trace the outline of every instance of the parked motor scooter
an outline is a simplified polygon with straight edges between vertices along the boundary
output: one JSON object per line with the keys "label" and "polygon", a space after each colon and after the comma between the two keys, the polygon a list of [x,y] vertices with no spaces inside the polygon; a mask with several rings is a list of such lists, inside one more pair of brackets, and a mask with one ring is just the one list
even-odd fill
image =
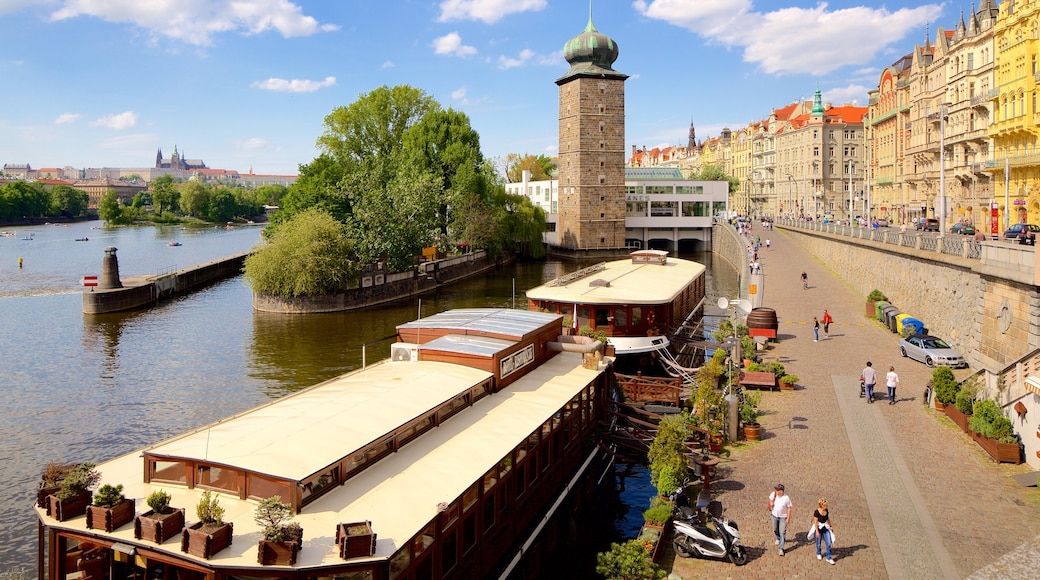
{"label": "parked motor scooter", "polygon": [[694,556],[722,559],[727,558],[737,566],[742,566],[748,561],[747,553],[740,541],[740,534],[736,522],[725,518],[723,505],[718,500],[710,502],[704,512],[712,527],[702,524],[698,517],[689,517],[691,512],[682,510],[677,503],[677,512],[673,522],[674,533],[673,545],[679,557],[688,558]]}

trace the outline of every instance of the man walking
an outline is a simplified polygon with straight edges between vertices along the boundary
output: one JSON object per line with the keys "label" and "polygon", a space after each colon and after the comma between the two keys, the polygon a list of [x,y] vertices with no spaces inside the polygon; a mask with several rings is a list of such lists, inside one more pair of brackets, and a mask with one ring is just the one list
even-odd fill
{"label": "man walking", "polygon": [[833,320],[827,309],[825,309],[822,319],[823,327],[825,336],[829,338],[829,327]]}
{"label": "man walking", "polygon": [[860,381],[863,388],[860,395],[861,397],[866,396],[868,403],[873,403],[873,398],[874,388],[876,384],[876,372],[872,367],[872,363],[867,360],[866,366],[861,373]]}
{"label": "man walking", "polygon": [[785,540],[786,530],[790,520],[792,506],[792,502],[786,494],[783,484],[777,484],[769,497],[769,510],[771,514],[773,525],[773,531],[776,538],[775,542],[778,547],[778,552],[780,556],[784,555]]}

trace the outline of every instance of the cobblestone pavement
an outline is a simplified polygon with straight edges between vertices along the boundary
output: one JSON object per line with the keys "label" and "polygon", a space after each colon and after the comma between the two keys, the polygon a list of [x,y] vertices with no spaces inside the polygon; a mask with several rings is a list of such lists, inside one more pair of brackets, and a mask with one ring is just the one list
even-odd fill
{"label": "cobblestone pavement", "polygon": [[[1035,578],[1040,550],[1040,491],[1016,485],[1009,475],[1029,471],[1028,466],[998,465],[950,421],[922,404],[922,394],[932,372],[925,365],[900,357],[895,334],[865,316],[865,298],[851,289],[780,230],[768,233],[773,247],[758,252],[765,277],[765,305],[775,309],[780,320],[779,341],[760,353],[764,362],[781,361],[788,373],[800,377],[797,390],[763,393],[763,441],[734,447],[721,464],[711,488],[738,524],[751,557],[747,565],[739,568],[726,561],[676,558],[669,545],[659,562],[677,578],[810,578],[843,576],[851,578]],[[834,567],[815,559],[815,545],[804,541],[818,498],[828,499],[836,535]],[[766,497],[777,483],[783,483],[794,504],[785,557],[778,556],[773,541]],[[858,376],[869,359],[879,374],[878,394],[885,394],[884,375],[893,365],[901,381],[895,406],[880,400],[871,406],[859,396]],[[821,317],[825,307],[835,319],[830,334],[813,343],[812,318]],[[810,289],[803,289],[798,275],[806,270]],[[961,370],[958,379],[972,372]]]}

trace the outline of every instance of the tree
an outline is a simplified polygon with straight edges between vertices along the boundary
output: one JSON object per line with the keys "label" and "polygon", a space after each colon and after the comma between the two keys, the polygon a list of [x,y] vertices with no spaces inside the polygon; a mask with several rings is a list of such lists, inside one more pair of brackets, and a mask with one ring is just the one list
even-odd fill
{"label": "tree", "polygon": [[61,184],[53,187],[50,192],[50,199],[48,211],[50,215],[60,215],[68,217],[72,217],[80,215],[88,205],[89,198],[86,192],[67,185]]}
{"label": "tree", "polygon": [[610,551],[597,554],[597,561],[596,572],[609,580],[649,580],[665,578],[666,572],[654,563],[643,544],[638,540],[633,539],[622,543],[612,543]]}
{"label": "tree", "polygon": [[211,189],[205,185],[197,181],[189,181],[180,185],[180,207],[189,215],[195,217],[205,216],[209,213],[211,193]]}
{"label": "tree", "polygon": [[233,193],[227,187],[219,187],[212,192],[207,217],[208,221],[221,222],[231,221],[237,214],[237,204]]}
{"label": "tree", "polygon": [[346,167],[338,162],[329,154],[323,153],[314,159],[311,163],[300,165],[297,180],[287,191],[281,201],[280,208],[272,220],[275,225],[287,221],[300,212],[312,207],[323,209],[342,222],[346,222],[351,213],[350,203],[347,195],[341,185],[346,173]]}
{"label": "tree", "polygon": [[727,181],[729,184],[729,194],[736,193],[740,185],[739,179],[725,174],[721,168],[713,164],[703,166],[700,172],[690,175],[689,179],[693,180],[714,181]]}
{"label": "tree", "polygon": [[167,174],[158,177],[152,183],[152,195],[156,213],[160,215],[165,211],[176,211],[178,207],[179,194],[178,190],[174,187],[173,178]]}
{"label": "tree", "polygon": [[124,224],[129,222],[123,216],[122,210],[114,190],[108,190],[99,202],[99,217],[109,224]]}
{"label": "tree", "polygon": [[345,226],[326,212],[316,208],[302,212],[279,227],[275,234],[270,236],[270,243],[247,257],[245,264],[245,275],[255,292],[289,298],[327,294],[346,290],[351,282],[356,280],[358,269],[352,260],[355,254]]}
{"label": "tree", "polygon": [[280,205],[282,199],[288,190],[285,186],[277,184],[268,184],[259,187],[254,190],[254,196],[257,204],[261,206],[266,205]]}
{"label": "tree", "polygon": [[535,156],[530,154],[518,155],[520,154],[511,153],[506,156],[506,178],[509,183],[518,183],[522,181],[522,173],[525,169],[531,171],[530,181],[539,181],[551,179],[556,169],[555,164],[552,159],[544,155]]}

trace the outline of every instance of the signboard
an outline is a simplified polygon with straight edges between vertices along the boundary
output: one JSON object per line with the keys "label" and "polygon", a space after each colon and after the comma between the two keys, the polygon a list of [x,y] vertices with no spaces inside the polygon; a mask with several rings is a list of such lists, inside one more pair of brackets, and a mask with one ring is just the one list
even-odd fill
{"label": "signboard", "polygon": [[1022,206],[1026,205],[1026,200],[1017,199],[1013,201],[1013,205],[1018,206]]}
{"label": "signboard", "polygon": [[990,212],[990,231],[991,235],[995,237],[999,235],[999,220],[998,215],[999,211],[997,202],[992,202]]}
{"label": "signboard", "polygon": [[81,280],[81,285],[85,287],[94,287],[98,286],[98,276],[94,275],[84,275]]}

